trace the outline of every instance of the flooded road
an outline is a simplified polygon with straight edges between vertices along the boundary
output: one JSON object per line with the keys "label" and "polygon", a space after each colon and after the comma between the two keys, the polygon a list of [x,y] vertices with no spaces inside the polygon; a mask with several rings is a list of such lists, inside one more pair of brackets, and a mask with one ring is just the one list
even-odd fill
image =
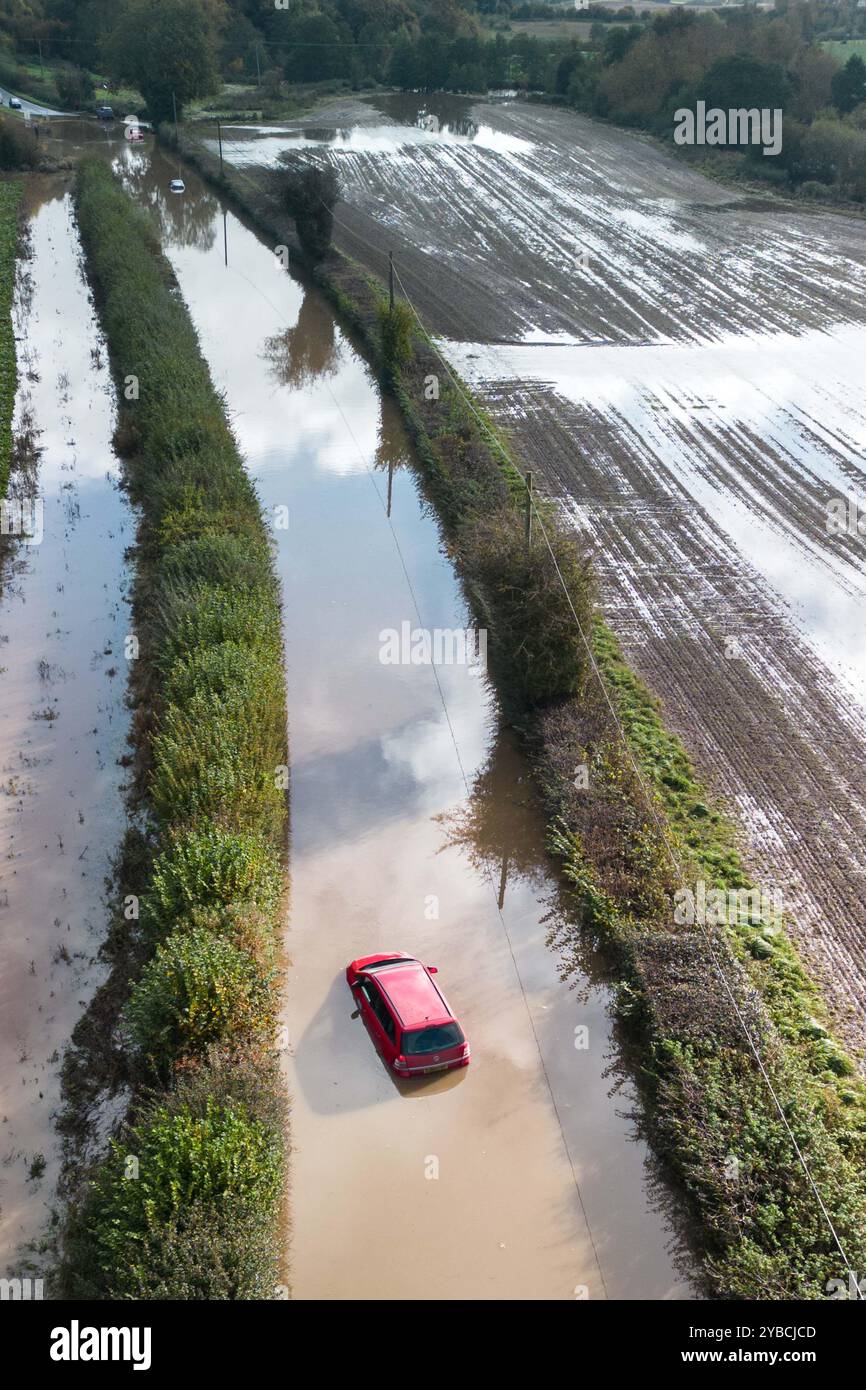
{"label": "flooded road", "polygon": [[335,166],[344,185],[335,234],[340,247],[382,276],[393,249],[400,284],[448,359],[475,388],[514,444],[516,455],[593,545],[607,615],[631,661],[661,700],[668,725],[681,734],[707,783],[738,815],[754,880],[784,898],[788,922],[851,1048],[866,1054],[866,650],[863,615],[866,602],[866,220],[716,185],[648,140],[564,110],[457,97],[403,96],[337,100],[282,131],[229,131],[227,157],[264,184],[297,147]]}
{"label": "flooded road", "polygon": [[0,610],[0,844],[0,1277],[16,1266],[26,1244],[40,1239],[53,1210],[60,1155],[53,1117],[59,1102],[59,1066],[71,1032],[103,974],[94,959],[107,929],[105,879],[125,826],[120,789],[126,733],[124,637],[128,630],[124,549],[134,540],[133,518],[118,485],[118,465],[112,451],[113,395],[107,363],[80,268],[80,249],[66,184],[42,179],[28,183],[32,258],[23,263],[14,309],[20,383],[13,426],[19,435],[33,428],[38,451],[35,544],[15,547],[4,572]]}
{"label": "flooded road", "polygon": [[[495,703],[478,666],[386,664],[382,634],[403,627],[462,631],[469,622],[465,601],[409,465],[408,444],[368,370],[321,300],[281,271],[270,249],[186,169],[186,196],[173,199],[166,188],[177,167],[158,152],[121,148],[117,160],[129,190],[153,212],[272,526],[283,593],[290,723],[292,822],[286,1072],[292,1100],[291,1292],[300,1299],[689,1298],[688,1268],[665,1210],[669,1202],[635,1133],[633,1088],[618,1066],[606,985],[565,913],[543,852],[543,828],[524,763],[501,728]],[[405,950],[439,966],[441,984],[473,1044],[469,1070],[415,1084],[395,1083],[379,1062],[354,1008],[343,973],[349,959],[384,948]]]}

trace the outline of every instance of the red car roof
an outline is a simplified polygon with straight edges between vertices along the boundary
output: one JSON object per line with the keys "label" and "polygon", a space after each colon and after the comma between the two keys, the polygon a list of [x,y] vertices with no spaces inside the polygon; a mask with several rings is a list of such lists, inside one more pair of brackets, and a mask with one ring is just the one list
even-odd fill
{"label": "red car roof", "polygon": [[450,1021],[453,1017],[437,987],[420,962],[408,959],[405,964],[394,965],[375,971],[375,978],[403,1023],[404,1027],[411,1028],[426,1024]]}

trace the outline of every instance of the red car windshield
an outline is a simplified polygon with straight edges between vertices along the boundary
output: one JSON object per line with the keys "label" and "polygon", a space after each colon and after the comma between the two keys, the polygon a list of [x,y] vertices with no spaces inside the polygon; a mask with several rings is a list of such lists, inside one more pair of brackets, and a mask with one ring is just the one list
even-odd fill
{"label": "red car windshield", "polygon": [[457,1022],[453,1022],[404,1032],[402,1036],[402,1053],[408,1056],[439,1052],[463,1043],[464,1036]]}

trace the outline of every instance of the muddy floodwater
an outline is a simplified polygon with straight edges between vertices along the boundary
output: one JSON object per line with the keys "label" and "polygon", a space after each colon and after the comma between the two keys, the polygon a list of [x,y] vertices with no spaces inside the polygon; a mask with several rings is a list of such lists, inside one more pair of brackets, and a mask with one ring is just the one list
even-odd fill
{"label": "muddy floodwater", "polygon": [[[609,990],[563,909],[543,851],[543,830],[525,765],[500,721],[494,699],[477,664],[388,664],[382,660],[383,634],[403,627],[463,631],[469,620],[465,601],[413,472],[406,440],[369,371],[320,298],[287,276],[265,243],[185,169],[186,194],[173,199],[167,186],[177,167],[158,151],[118,148],[117,164],[131,193],[151,208],[271,523],[283,593],[289,703],[292,819],[286,1074],[292,1102],[291,1278],[296,1298],[677,1298],[693,1296],[689,1262],[668,1216],[675,1202],[656,1178],[633,1117],[636,1097],[611,1031]],[[354,1009],[343,973],[349,959],[382,949],[405,950],[439,966],[441,984],[472,1042],[472,1065],[464,1072],[409,1085],[385,1072]]]}
{"label": "muddy floodwater", "polygon": [[106,931],[105,879],[123,830],[121,758],[127,733],[125,635],[128,630],[124,549],[133,541],[134,521],[118,484],[118,465],[112,451],[113,397],[104,348],[89,303],[67,183],[36,179],[27,187],[31,256],[21,267],[14,311],[20,383],[13,426],[20,437],[31,432],[37,449],[33,543],[14,546],[4,568],[0,606],[0,844],[0,1276],[19,1265],[50,1226],[60,1155],[53,1119],[59,1102],[59,1067],[73,1028],[102,975],[95,958]]}
{"label": "muddy floodwater", "polygon": [[229,130],[226,155],[250,178],[266,179],[297,149],[336,167],[343,185],[335,233],[340,247],[383,276],[393,250],[399,286],[437,337],[442,353],[476,389],[514,443],[515,451],[593,550],[609,620],[713,789],[739,817],[749,866],[762,889],[783,895],[788,922],[851,1048],[866,1051],[866,466],[866,220],[715,184],[646,138],[575,115],[518,101],[407,96],[337,100],[283,129]]}

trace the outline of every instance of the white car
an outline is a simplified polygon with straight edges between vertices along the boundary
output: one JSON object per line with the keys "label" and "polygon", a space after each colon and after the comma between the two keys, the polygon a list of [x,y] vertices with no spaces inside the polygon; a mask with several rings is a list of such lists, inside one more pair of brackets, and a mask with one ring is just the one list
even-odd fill
{"label": "white car", "polygon": [[170,181],[169,188],[170,191],[176,193],[183,193],[185,190],[185,185],[183,180],[179,178],[175,178]]}
{"label": "white car", "polygon": [[9,107],[12,109],[22,109],[22,103],[20,99],[14,96],[10,96],[9,101]]}

